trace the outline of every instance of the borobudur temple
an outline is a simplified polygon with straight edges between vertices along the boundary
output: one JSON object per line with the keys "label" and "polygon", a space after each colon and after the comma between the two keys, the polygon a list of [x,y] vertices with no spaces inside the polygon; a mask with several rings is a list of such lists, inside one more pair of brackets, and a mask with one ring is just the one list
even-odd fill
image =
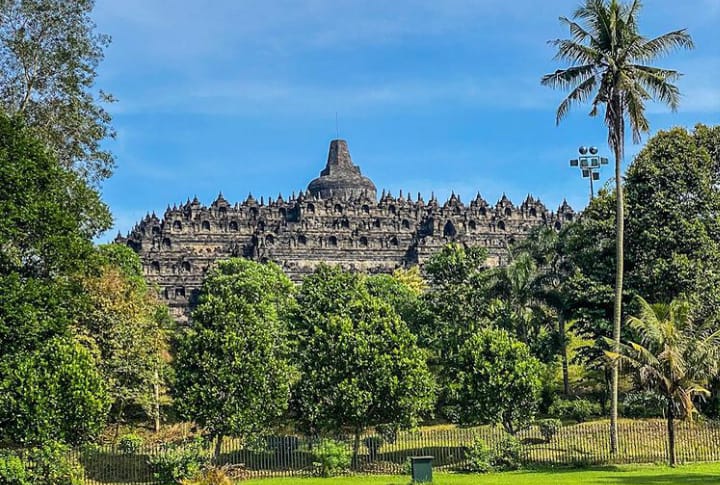
{"label": "borobudur temple", "polygon": [[231,204],[221,194],[207,207],[196,198],[178,206],[169,207],[161,217],[149,213],[124,237],[118,236],[117,241],[128,245],[140,255],[148,281],[156,286],[178,320],[184,321],[208,270],[217,259],[239,256],[259,261],[273,261],[280,265],[292,280],[299,282],[321,262],[340,265],[345,269],[370,273],[391,272],[397,268],[423,264],[431,255],[449,242],[486,247],[490,265],[501,265],[506,262],[508,245],[526,236],[533,226],[546,225],[557,228],[576,215],[565,200],[556,212],[549,211],[540,201],[529,196],[519,205],[514,205],[505,195],[492,206],[478,195],[466,205],[454,193],[442,205],[433,195],[426,202],[419,193],[415,198],[402,192],[396,197],[384,191],[378,199],[375,185],[352,161],[346,140],[332,140],[326,166],[304,191],[285,199],[280,196],[276,200],[259,201],[250,196],[244,202]]}

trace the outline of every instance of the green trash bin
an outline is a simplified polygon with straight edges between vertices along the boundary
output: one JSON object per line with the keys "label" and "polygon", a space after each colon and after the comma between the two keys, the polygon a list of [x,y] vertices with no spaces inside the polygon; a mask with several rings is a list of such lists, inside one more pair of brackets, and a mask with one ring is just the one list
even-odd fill
{"label": "green trash bin", "polygon": [[410,457],[411,461],[411,470],[413,483],[432,483],[432,462],[433,456],[414,456]]}

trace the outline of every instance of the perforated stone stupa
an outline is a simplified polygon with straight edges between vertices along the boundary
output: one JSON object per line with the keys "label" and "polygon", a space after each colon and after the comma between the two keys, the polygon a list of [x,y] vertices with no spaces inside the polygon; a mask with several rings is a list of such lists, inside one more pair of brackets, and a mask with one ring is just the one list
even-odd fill
{"label": "perforated stone stupa", "polygon": [[178,320],[185,320],[207,271],[216,260],[236,256],[262,261],[275,261],[294,281],[299,282],[321,262],[340,265],[346,269],[371,273],[390,272],[397,268],[423,264],[432,254],[449,242],[483,246],[489,251],[489,264],[500,265],[506,262],[508,245],[526,236],[532,227],[542,224],[557,228],[576,215],[565,201],[554,213],[530,195],[519,205],[515,205],[504,195],[492,206],[479,195],[465,205],[455,193],[442,204],[432,195],[426,202],[419,193],[415,198],[401,192],[397,197],[383,191],[378,201],[375,185],[352,162],[346,140],[332,140],[327,165],[307,189],[287,199],[257,200],[250,195],[243,203],[230,204],[221,194],[207,207],[196,198],[178,206],[168,207],[163,215],[148,214],[124,237],[118,236],[117,241],[127,244],[139,254],[148,280],[156,285]]}

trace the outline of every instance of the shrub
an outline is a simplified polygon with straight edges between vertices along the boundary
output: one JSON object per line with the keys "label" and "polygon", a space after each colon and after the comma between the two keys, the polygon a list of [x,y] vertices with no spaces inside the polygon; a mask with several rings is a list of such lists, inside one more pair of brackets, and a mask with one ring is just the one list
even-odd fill
{"label": "shrub", "polygon": [[167,485],[181,483],[182,480],[192,478],[198,475],[201,471],[210,461],[210,455],[204,448],[202,440],[196,440],[186,444],[168,446],[161,452],[150,457],[148,462],[152,469],[154,477],[163,485]]}
{"label": "shrub", "polygon": [[118,448],[121,453],[126,454],[134,454],[138,452],[144,443],[144,439],[140,436],[134,433],[130,433],[125,435],[121,437],[118,443]]}
{"label": "shrub", "polygon": [[70,450],[68,446],[53,442],[50,442],[40,447],[20,452],[6,451],[0,452],[0,483],[10,485],[81,485],[83,481],[83,469],[70,455]]}
{"label": "shrub", "polygon": [[475,437],[472,443],[468,448],[466,452],[466,471],[474,473],[486,473],[494,469],[491,463],[493,460],[494,454],[490,448],[483,439],[479,437]]}
{"label": "shrub", "polygon": [[316,469],[316,474],[323,477],[328,477],[336,475],[347,469],[350,464],[351,456],[350,452],[344,443],[334,441],[328,439],[324,439],[317,445],[313,451],[313,464]]}
{"label": "shrub", "polygon": [[363,442],[365,446],[368,450],[370,457],[374,460],[384,443],[383,437],[378,436],[370,436],[365,438]]}
{"label": "shrub", "polygon": [[496,446],[496,450],[493,457],[492,456],[491,464],[493,468],[501,470],[514,470],[520,468],[521,464],[521,457],[522,445],[516,437],[511,435],[506,435]]}
{"label": "shrub", "polygon": [[81,485],[84,483],[83,476],[83,468],[76,461],[72,459],[69,446],[60,443],[50,442],[40,447],[30,450],[28,461],[33,464],[31,471],[34,485]]}
{"label": "shrub", "polygon": [[550,443],[553,437],[555,436],[562,426],[562,422],[557,419],[543,419],[541,420],[537,420],[536,423],[539,428],[540,432],[544,439],[546,443]]}
{"label": "shrub", "polygon": [[232,482],[223,469],[217,468],[208,468],[190,479],[181,480],[182,485],[232,485]]}
{"label": "shrub", "polygon": [[651,391],[638,391],[628,393],[624,398],[622,403],[624,416],[632,418],[646,418],[663,417],[666,405],[666,399],[655,392]]}
{"label": "shrub", "polygon": [[567,399],[558,399],[549,407],[549,414],[555,418],[564,419],[570,419],[579,422],[585,422],[589,417],[599,415],[601,411],[599,404],[583,399],[565,400]]}
{"label": "shrub", "polygon": [[30,472],[26,468],[22,458],[13,452],[2,450],[0,453],[0,483],[7,485],[30,485],[32,484]]}

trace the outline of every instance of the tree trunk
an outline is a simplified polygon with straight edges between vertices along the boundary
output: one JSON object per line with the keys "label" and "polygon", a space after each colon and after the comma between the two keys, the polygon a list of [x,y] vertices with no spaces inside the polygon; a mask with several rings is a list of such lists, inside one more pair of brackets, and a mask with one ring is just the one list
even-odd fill
{"label": "tree trunk", "polygon": [[116,442],[119,436],[119,430],[121,422],[122,417],[124,412],[124,400],[120,398],[118,406],[118,411],[116,416],[115,431],[115,440]]}
{"label": "tree trunk", "polygon": [[[624,118],[619,96],[615,94],[612,99],[609,107],[613,112],[614,125],[613,145],[615,160],[616,210],[616,268],[613,329],[613,352],[619,355],[621,331],[624,260],[624,215],[622,173],[622,162],[624,142]],[[619,360],[615,359],[612,364],[612,379],[610,425],[610,453],[616,455],[618,451],[618,398],[619,376]]]}
{"label": "tree trunk", "polygon": [[353,469],[357,470],[359,465],[358,462],[359,449],[360,445],[360,440],[361,428],[357,427],[355,430],[353,448],[353,452],[352,463]]}
{"label": "tree trunk", "polygon": [[216,438],[214,453],[214,462],[217,466],[218,463],[222,448],[223,435],[222,434],[218,434]]}
{"label": "tree trunk", "polygon": [[155,380],[153,385],[154,389],[154,401],[153,405],[154,409],[154,425],[155,433],[159,433],[161,425],[160,418],[160,387],[159,374],[156,368],[155,370]]}
{"label": "tree trunk", "polygon": [[668,448],[668,456],[669,464],[672,468],[676,464],[675,447],[674,415],[674,407],[672,398],[668,398],[667,415]]}
{"label": "tree trunk", "polygon": [[563,377],[563,391],[566,396],[569,396],[570,392],[569,379],[569,369],[567,349],[567,343],[565,325],[565,317],[561,310],[558,317],[558,327],[561,340],[562,373]]}

